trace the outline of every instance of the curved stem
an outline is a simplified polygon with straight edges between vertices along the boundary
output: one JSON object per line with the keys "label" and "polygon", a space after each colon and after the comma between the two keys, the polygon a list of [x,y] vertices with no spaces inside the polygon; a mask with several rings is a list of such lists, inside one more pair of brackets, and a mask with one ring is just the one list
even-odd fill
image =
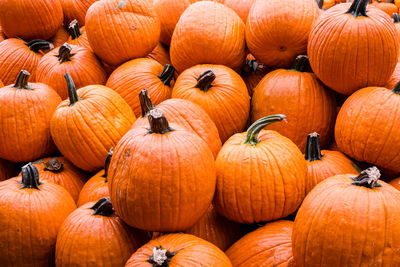
{"label": "curved stem", "polygon": [[258,136],[261,130],[270,124],[276,122],[281,121],[286,119],[286,116],[281,114],[276,114],[278,115],[273,115],[262,118],[253,123],[248,129],[247,132],[245,139],[243,143],[246,144],[255,145],[261,141],[258,140]]}
{"label": "curved stem", "polygon": [[211,70],[207,70],[209,71],[206,71],[201,75],[197,78],[198,83],[197,83],[195,87],[198,88],[203,91],[206,92],[213,86],[212,83],[216,78],[216,77],[215,73]]}
{"label": "curved stem", "polygon": [[148,262],[154,267],[168,267],[172,257],[176,255],[176,252],[170,252],[167,250],[162,248],[161,244],[159,247],[154,247],[153,249],[153,253],[149,258],[147,261]]}
{"label": "curved stem", "polygon": [[108,182],[108,173],[109,167],[113,153],[113,149],[111,148],[109,151],[109,152],[106,158],[104,167],[105,173],[104,171],[103,177],[105,177],[105,183]]}
{"label": "curved stem", "polygon": [[352,178],[352,181],[353,179],[352,185],[363,186],[372,189],[376,187],[381,187],[381,186],[378,182],[379,179],[381,175],[379,170],[378,168],[374,166],[362,171],[357,177]]}
{"label": "curved stem", "polygon": [[68,61],[71,61],[71,57],[75,55],[76,54],[71,53],[72,49],[71,45],[67,44],[69,43],[64,43],[59,49],[59,54],[57,55],[56,56],[61,64]]}
{"label": "curved stem", "polygon": [[368,17],[366,13],[367,6],[368,4],[368,0],[354,0],[354,1],[347,12],[345,13],[353,15],[355,18],[361,16],[363,16]]}
{"label": "curved stem", "polygon": [[399,13],[393,13],[394,24],[395,23],[400,23],[400,17]]}
{"label": "curved stem", "polygon": [[310,65],[309,59],[307,55],[298,55],[295,60],[291,70],[293,70],[301,72],[305,72],[309,70],[311,68]]}
{"label": "curved stem", "polygon": [[111,202],[109,198],[108,197],[104,197],[97,201],[90,209],[94,210],[93,215],[99,215],[108,217],[114,214],[115,211],[114,210]]}
{"label": "curved stem", "polygon": [[46,171],[50,171],[54,173],[56,173],[62,170],[63,168],[63,163],[58,160],[57,158],[54,158],[49,161],[44,163],[45,167],[44,170]]}
{"label": "curved stem", "polygon": [[54,48],[54,45],[49,42],[45,40],[37,39],[30,41],[25,43],[25,45],[27,45],[31,51],[36,52],[34,53],[39,53],[40,50],[50,50]]}
{"label": "curved stem", "polygon": [[25,70],[21,70],[18,75],[15,83],[13,86],[13,88],[20,89],[25,89],[30,90],[33,88],[29,85],[28,81],[29,81],[30,74],[29,72]]}
{"label": "curved stem", "polygon": [[31,163],[29,163],[22,167],[22,180],[21,185],[22,185],[20,189],[27,188],[35,189],[40,190],[39,185],[41,184],[39,180],[39,173],[36,167]]}
{"label": "curved stem", "polygon": [[320,136],[318,133],[314,132],[315,133],[312,133],[307,136],[307,140],[305,154],[305,159],[309,161],[322,160],[323,155],[321,154],[320,143]]}
{"label": "curved stem", "polygon": [[66,80],[68,88],[68,93],[70,102],[69,106],[73,106],[74,104],[80,100],[81,100],[78,96],[76,88],[71,76],[69,76],[71,75],[67,72],[64,76]]}
{"label": "curved stem", "polygon": [[81,32],[80,27],[78,21],[75,19],[69,24],[68,29],[68,30],[71,36],[72,40],[78,39],[82,34],[82,30]]}
{"label": "curved stem", "polygon": [[174,77],[175,69],[172,65],[168,64],[166,64],[161,74],[159,75],[158,76],[163,83],[165,85],[171,86],[170,85],[170,83],[173,77]]}
{"label": "curved stem", "polygon": [[142,117],[143,117],[147,116],[149,112],[155,108],[148,94],[148,91],[145,89],[143,89],[139,94],[140,106],[141,104]]}
{"label": "curved stem", "polygon": [[150,129],[149,133],[165,134],[171,131],[173,131],[173,129],[169,127],[169,124],[167,120],[162,113],[161,110],[156,108],[156,109],[151,110],[149,113],[148,118],[150,125]]}
{"label": "curved stem", "polygon": [[398,82],[392,90],[392,92],[394,92],[396,94],[400,95],[400,82]]}

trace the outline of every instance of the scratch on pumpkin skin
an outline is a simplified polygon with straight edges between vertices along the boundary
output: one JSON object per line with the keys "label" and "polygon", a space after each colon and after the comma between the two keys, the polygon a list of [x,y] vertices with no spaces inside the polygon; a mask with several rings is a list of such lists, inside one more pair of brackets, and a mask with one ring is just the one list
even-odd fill
{"label": "scratch on pumpkin skin", "polygon": [[116,10],[118,10],[125,7],[127,4],[127,0],[121,0],[117,7],[116,6]]}

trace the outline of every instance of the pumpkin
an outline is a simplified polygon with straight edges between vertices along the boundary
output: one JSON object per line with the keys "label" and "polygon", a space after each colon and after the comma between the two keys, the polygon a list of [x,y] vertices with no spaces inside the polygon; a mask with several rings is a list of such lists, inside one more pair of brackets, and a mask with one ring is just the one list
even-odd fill
{"label": "pumpkin", "polygon": [[288,267],[294,267],[294,262],[292,252],[292,243],[291,238],[293,227],[293,221],[281,220],[269,223],[268,223],[254,231],[247,234],[229,248],[226,252],[226,254],[231,261],[233,266],[238,267],[269,267],[273,266]]}
{"label": "pumpkin", "polygon": [[68,86],[69,98],[60,103],[55,112],[50,122],[50,129],[52,137],[57,147],[64,156],[76,166],[84,170],[94,172],[100,170],[104,165],[109,149],[115,146],[122,136],[128,131],[130,126],[135,120],[135,116],[127,103],[114,91],[102,85],[94,85],[83,87],[77,92],[72,78],[68,72],[65,76]]}
{"label": "pumpkin", "polygon": [[385,88],[394,88],[399,81],[400,83],[400,63],[396,64],[396,67],[390,78],[386,83]]}
{"label": "pumpkin", "polygon": [[55,89],[62,99],[66,99],[68,96],[68,88],[64,78],[65,73],[69,72],[75,83],[76,87],[79,88],[89,85],[98,84],[105,84],[107,78],[106,73],[101,64],[93,53],[85,48],[65,43],[60,47],[53,50],[46,54],[40,61],[38,65],[36,77],[37,81],[48,85]]}
{"label": "pumpkin", "polygon": [[157,61],[162,65],[164,66],[167,64],[171,64],[170,60],[169,53],[168,49],[160,43],[153,49],[154,50],[145,57],[148,58],[153,59]]}
{"label": "pumpkin", "polygon": [[64,157],[51,157],[39,160],[32,163],[38,170],[41,180],[51,182],[60,185],[66,189],[70,194],[76,203],[78,200],[79,194],[86,180],[86,174],[77,168]]}
{"label": "pumpkin", "polygon": [[332,176],[343,174],[359,174],[355,164],[342,153],[340,151],[320,150],[320,138],[318,133],[314,132],[314,133],[308,135],[307,138],[305,157],[307,163],[308,171],[308,176],[306,182],[306,195],[320,182]]}
{"label": "pumpkin", "polygon": [[246,62],[242,69],[242,76],[245,82],[250,96],[252,96],[254,92],[254,89],[267,73],[271,71],[272,69],[268,67],[264,64],[259,62],[250,54],[246,57]]}
{"label": "pumpkin", "polygon": [[131,228],[124,223],[115,212],[109,198],[102,198],[96,202],[89,202],[77,209],[68,216],[61,226],[57,238],[55,260],[56,266],[89,266],[94,265],[100,267],[104,266],[111,267],[118,267],[123,266],[132,254],[137,249],[148,241],[148,235],[141,231]]}
{"label": "pumpkin", "polygon": [[394,13],[398,13],[399,12],[399,8],[393,3],[389,0],[383,1],[379,0],[379,1],[373,3],[372,5],[380,9],[390,16],[392,17]]}
{"label": "pumpkin", "polygon": [[1,127],[0,136],[0,158],[15,162],[25,162],[37,159],[55,152],[55,147],[51,139],[49,126],[51,117],[56,109],[61,100],[60,96],[52,89],[47,85],[39,83],[27,83],[30,75],[29,72],[22,70],[17,78],[15,84],[6,86],[0,89],[0,123]]}
{"label": "pumpkin", "polygon": [[65,43],[68,39],[70,36],[68,32],[68,31],[65,30],[64,27],[60,27],[57,32],[57,33],[48,41],[52,43],[55,48],[59,47]]}
{"label": "pumpkin", "polygon": [[382,87],[368,87],[359,90],[347,99],[340,110],[336,121],[335,130],[335,139],[338,146],[341,151],[356,160],[368,162],[396,172],[400,172],[400,155],[398,152],[397,147],[400,140],[400,126],[397,117],[397,112],[400,107],[400,83],[398,83],[392,91]]}
{"label": "pumpkin", "polygon": [[64,22],[67,26],[72,20],[76,19],[80,25],[84,25],[85,23],[85,19],[86,13],[89,8],[96,0],[60,0],[63,8],[64,18]]}
{"label": "pumpkin", "polygon": [[79,194],[78,206],[81,206],[89,202],[97,201],[99,199],[105,197],[109,197],[108,182],[108,171],[113,151],[111,148],[106,158],[103,171],[101,170],[86,182]]}
{"label": "pumpkin", "polygon": [[51,182],[41,181],[36,167],[30,163],[22,167],[22,176],[4,181],[0,183],[0,246],[3,250],[0,254],[0,259],[2,266],[54,266],[54,257],[57,234],[62,223],[69,214],[76,208],[74,200],[64,188]]}
{"label": "pumpkin", "polygon": [[280,121],[286,118],[283,114],[269,116],[261,119],[252,124],[246,132],[233,135],[223,146],[216,159],[217,179],[217,185],[214,203],[218,213],[233,221],[246,224],[276,220],[287,216],[297,210],[305,195],[306,165],[302,154],[295,144],[287,138],[274,131],[262,129],[271,123]]}
{"label": "pumpkin", "polygon": [[88,39],[91,47],[97,56],[103,61],[111,65],[118,65],[126,61],[131,59],[145,56],[153,50],[159,41],[160,29],[160,23],[151,2],[146,0],[133,0],[129,1],[121,0],[100,0],[91,5],[86,14],[85,25]]}
{"label": "pumpkin", "polygon": [[6,39],[7,39],[7,37],[4,33],[0,25],[0,42],[1,42]]}
{"label": "pumpkin", "polygon": [[251,7],[255,1],[256,0],[224,0],[223,3],[230,8],[236,12],[243,21],[245,24]]}
{"label": "pumpkin", "polygon": [[395,5],[399,8],[400,8],[400,0],[394,0]]}
{"label": "pumpkin", "polygon": [[246,125],[249,114],[250,105],[248,92],[245,84],[243,80],[238,74],[228,67],[220,65],[197,65],[183,72],[178,78],[174,86],[172,93],[172,98],[180,98],[191,101],[204,109],[217,126],[220,138],[223,143],[233,134],[242,131]]}
{"label": "pumpkin", "polygon": [[125,266],[128,267],[140,267],[163,266],[168,266],[172,267],[179,266],[190,266],[194,267],[207,266],[229,267],[233,266],[227,256],[218,248],[214,245],[200,238],[187,234],[168,234],[152,240],[140,248],[130,257]]}
{"label": "pumpkin", "polygon": [[281,67],[285,68],[289,67],[295,59],[297,55],[306,53],[308,37],[314,22],[318,17],[320,13],[317,3],[313,0],[300,0],[296,1],[288,0],[272,0],[270,1],[255,1],[250,10],[246,26],[246,42],[249,49],[256,59],[271,67]]}
{"label": "pumpkin", "polygon": [[172,90],[171,81],[173,86],[174,69],[175,68],[168,64],[164,66],[152,59],[144,58],[139,58],[126,62],[120,66],[112,73],[107,81],[106,86],[115,90],[119,94],[120,94],[133,110],[136,116],[140,117],[141,111],[138,95],[143,88],[147,89],[148,93],[156,105],[171,97]]}
{"label": "pumpkin", "polygon": [[311,132],[316,131],[321,135],[321,145],[324,147],[328,146],[333,132],[336,113],[336,103],[334,94],[326,89],[313,73],[307,71],[308,59],[306,56],[298,56],[292,68],[293,69],[278,69],[267,74],[260,82],[254,90],[252,101],[252,112],[251,116],[253,122],[269,114],[282,113],[286,115],[288,119],[288,123],[279,123],[269,126],[268,129],[275,130],[292,140],[299,147],[301,151],[305,151],[307,135]]}
{"label": "pumpkin", "polygon": [[14,177],[19,173],[17,164],[15,164],[11,162],[6,160],[0,159],[0,182],[10,178]]}
{"label": "pumpkin", "polygon": [[51,50],[54,46],[50,42],[42,40],[34,40],[30,42],[24,42],[23,40],[14,38],[10,38],[0,43],[0,79],[5,85],[9,85],[13,83],[21,70],[22,69],[26,70],[31,73],[32,77],[32,81],[35,81],[35,75],[38,64],[43,55],[41,51],[46,50]]}
{"label": "pumpkin", "polygon": [[77,20],[74,20],[69,24],[68,28],[70,35],[68,42],[69,44],[76,45],[87,48],[88,50],[92,51],[92,50],[89,43],[86,32],[85,27],[80,28],[78,23]]}
{"label": "pumpkin", "polygon": [[398,178],[396,178],[390,181],[389,184],[391,185],[398,190],[400,190],[400,177]]}
{"label": "pumpkin", "polygon": [[363,171],[357,176],[350,174],[334,176],[323,181],[315,187],[305,199],[297,213],[293,229],[292,241],[294,259],[298,267],[331,266],[400,266],[400,254],[396,248],[400,248],[400,224],[398,223],[400,214],[400,194],[396,189],[382,181],[378,181],[380,174],[376,166]]}
{"label": "pumpkin", "polygon": [[328,9],[332,7],[336,4],[335,1],[336,0],[321,0],[322,4],[322,9],[324,10]]}
{"label": "pumpkin", "polygon": [[4,87],[4,85],[0,80],[0,88]]}
{"label": "pumpkin", "polygon": [[394,70],[397,62],[399,46],[395,27],[390,18],[382,11],[372,6],[367,7],[368,0],[355,0],[352,4],[348,3],[338,5],[331,8],[322,14],[313,27],[309,37],[308,49],[307,49],[311,66],[314,72],[321,81],[330,88],[341,94],[349,95],[361,88],[369,86],[383,86],[390,77]]}
{"label": "pumpkin", "polygon": [[184,11],[175,27],[171,40],[170,53],[172,65],[176,68],[179,73],[193,66],[206,63],[213,64],[221,64],[236,70],[240,69],[245,60],[245,25],[238,15],[231,9],[220,3],[209,1],[200,1],[191,5]]}
{"label": "pumpkin", "polygon": [[170,126],[167,120],[159,109],[154,109],[149,112],[148,119],[150,123],[146,126],[136,127],[128,132],[116,146],[111,162],[108,177],[108,183],[111,200],[118,215],[129,225],[136,228],[151,231],[179,231],[184,230],[194,225],[206,211],[211,203],[214,194],[216,178],[214,158],[210,149],[202,139],[192,132],[175,124]]}

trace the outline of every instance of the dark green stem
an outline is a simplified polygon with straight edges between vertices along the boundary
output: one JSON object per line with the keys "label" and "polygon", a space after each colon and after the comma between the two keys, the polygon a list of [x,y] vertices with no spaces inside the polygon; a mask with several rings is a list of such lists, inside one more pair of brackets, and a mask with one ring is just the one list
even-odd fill
{"label": "dark green stem", "polygon": [[316,0],[317,4],[320,10],[321,9],[323,8],[324,0]]}
{"label": "dark green stem", "polygon": [[73,106],[74,104],[80,100],[81,100],[78,96],[76,88],[73,80],[69,73],[67,72],[64,76],[66,80],[68,88],[68,93],[70,102],[69,106]]}
{"label": "dark green stem", "polygon": [[148,91],[145,89],[143,89],[139,94],[140,106],[141,104],[142,117],[143,117],[147,116],[149,112],[155,108],[148,94]]}
{"label": "dark green stem", "polygon": [[151,110],[149,113],[148,118],[150,125],[150,129],[149,133],[151,133],[164,134],[174,130],[169,126],[169,124],[167,120],[162,113],[161,110],[156,108],[156,109]]}
{"label": "dark green stem", "polygon": [[305,154],[305,159],[311,162],[317,160],[322,160],[323,155],[321,154],[320,143],[320,136],[318,133],[314,132],[315,133],[312,133],[307,136],[307,140]]}
{"label": "dark green stem", "polygon": [[291,70],[302,72],[307,72],[309,69],[310,71],[310,65],[309,60],[307,55],[298,55],[295,60],[294,62]]}
{"label": "dark green stem", "polygon": [[170,252],[167,250],[162,248],[161,244],[159,247],[155,247],[153,250],[153,254],[151,255],[147,261],[148,262],[154,267],[168,267],[172,257],[176,255],[176,252]]}
{"label": "dark green stem", "polygon": [[22,181],[20,184],[22,185],[20,189],[27,188],[35,189],[39,190],[39,185],[41,184],[39,180],[39,173],[36,167],[31,163],[29,163],[22,167]]}
{"label": "dark green stem", "polygon": [[20,89],[25,89],[30,90],[33,88],[29,85],[28,81],[29,81],[30,74],[29,72],[25,70],[21,70],[18,75],[15,83],[13,86],[13,88]]}
{"label": "dark green stem", "polygon": [[113,153],[113,149],[112,148],[110,149],[105,161],[104,170],[105,170],[103,176],[104,178],[105,176],[105,184],[108,180],[108,173],[109,167]]}
{"label": "dark green stem", "polygon": [[209,71],[206,71],[197,78],[198,83],[197,83],[195,87],[198,88],[203,91],[206,92],[213,86],[212,83],[216,78],[216,77],[215,73],[211,70],[207,70]]}
{"label": "dark green stem", "polygon": [[172,65],[168,64],[166,64],[161,74],[159,75],[158,76],[163,83],[165,85],[171,86],[170,85],[170,83],[173,77],[174,77],[175,69]]}
{"label": "dark green stem", "polygon": [[392,90],[392,92],[394,92],[396,94],[400,95],[400,82],[398,82]]}
{"label": "dark green stem", "polygon": [[81,32],[80,27],[78,22],[75,18],[69,25],[68,30],[71,36],[72,40],[78,39],[82,34],[82,30]]}
{"label": "dark green stem", "polygon": [[54,158],[49,161],[44,163],[45,167],[44,170],[46,171],[50,171],[54,173],[56,173],[62,170],[63,168],[63,163],[58,160],[57,158]]}
{"label": "dark green stem", "polygon": [[109,198],[108,197],[104,197],[97,201],[90,209],[94,210],[93,215],[99,215],[109,217],[114,214],[115,211],[114,210],[111,202]]}
{"label": "dark green stem", "polygon": [[286,116],[281,114],[276,114],[278,115],[273,115],[262,118],[253,123],[248,129],[247,132],[245,139],[243,143],[246,144],[255,145],[259,143],[258,136],[261,130],[270,124],[276,122],[286,119]]}
{"label": "dark green stem", "polygon": [[367,6],[368,4],[368,0],[354,0],[354,1],[347,12],[345,13],[353,15],[355,17],[363,16],[368,17],[366,13]]}
{"label": "dark green stem", "polygon": [[381,175],[379,170],[378,168],[374,166],[362,171],[357,177],[353,177],[352,180],[353,180],[352,185],[362,186],[368,188],[372,189],[376,187],[381,187],[381,186],[378,182]]}
{"label": "dark green stem", "polygon": [[393,13],[393,17],[394,23],[400,23],[400,17],[399,13]]}
{"label": "dark green stem", "polygon": [[71,61],[71,57],[75,55],[76,54],[71,53],[72,49],[71,45],[67,44],[69,43],[64,43],[59,49],[59,53],[58,55],[54,55],[58,58],[60,64],[65,63],[63,62]]}
{"label": "dark green stem", "polygon": [[39,53],[40,50],[44,51],[53,49],[55,47],[49,42],[44,40],[36,39],[25,43],[25,45],[27,45],[31,51],[36,52],[34,53]]}

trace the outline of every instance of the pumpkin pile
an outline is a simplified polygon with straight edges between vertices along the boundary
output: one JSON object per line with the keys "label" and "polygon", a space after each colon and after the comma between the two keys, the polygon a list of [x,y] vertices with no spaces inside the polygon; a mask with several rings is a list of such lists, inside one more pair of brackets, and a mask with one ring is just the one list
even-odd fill
{"label": "pumpkin pile", "polygon": [[180,266],[273,267],[400,266],[400,1],[382,0],[120,0],[0,0],[0,265],[7,267],[38,266],[155,267]]}

